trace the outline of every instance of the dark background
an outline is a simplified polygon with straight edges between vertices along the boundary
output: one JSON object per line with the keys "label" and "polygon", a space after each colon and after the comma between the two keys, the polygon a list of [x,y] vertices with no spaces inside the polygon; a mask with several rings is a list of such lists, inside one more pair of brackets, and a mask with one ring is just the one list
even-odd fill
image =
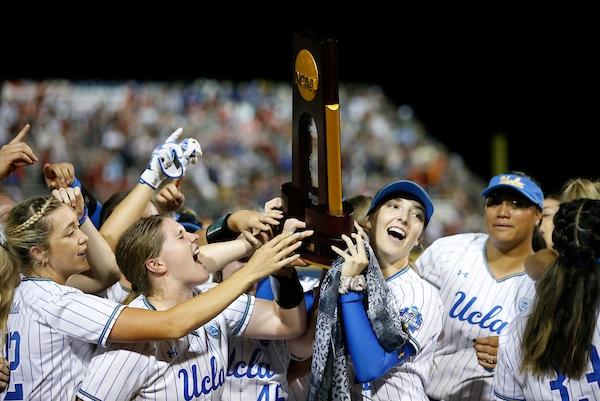
{"label": "dark background", "polygon": [[[598,131],[598,49],[597,33],[584,23],[572,28],[553,21],[542,28],[527,22],[515,25],[512,21],[491,24],[481,21],[470,26],[427,23],[369,28],[354,26],[348,29],[325,29],[313,26],[307,28],[338,39],[339,78],[343,82],[379,84],[396,105],[409,104],[431,134],[453,151],[462,154],[468,166],[485,180],[490,176],[490,137],[500,131],[507,134],[509,143],[509,169],[524,171],[540,181],[546,192],[557,190],[570,177],[600,178],[596,140]],[[113,28],[108,20],[102,31],[85,29],[86,21],[81,21],[67,29],[52,29],[24,46],[10,42],[0,78],[55,78],[113,80],[189,80],[200,77],[236,80],[264,78],[291,83],[292,59],[292,31],[306,28],[264,28],[211,29],[194,26],[181,27],[174,23],[149,30],[137,24]]]}

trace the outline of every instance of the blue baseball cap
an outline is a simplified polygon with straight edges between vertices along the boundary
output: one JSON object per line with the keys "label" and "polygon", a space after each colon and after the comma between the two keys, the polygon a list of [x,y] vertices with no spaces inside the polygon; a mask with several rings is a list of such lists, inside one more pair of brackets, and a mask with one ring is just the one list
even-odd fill
{"label": "blue baseball cap", "polygon": [[433,214],[434,210],[433,204],[427,192],[420,185],[408,180],[401,180],[387,184],[377,192],[373,198],[367,214],[368,215],[375,211],[379,205],[388,199],[393,195],[398,194],[401,198],[403,194],[408,196],[410,198],[416,200],[422,204],[425,210],[425,227],[428,223]]}
{"label": "blue baseball cap", "polygon": [[506,173],[507,174],[502,174],[492,177],[487,187],[480,194],[487,197],[492,191],[499,189],[510,189],[519,193],[529,200],[541,209],[543,209],[543,204],[544,196],[540,187],[532,180],[525,176]]}

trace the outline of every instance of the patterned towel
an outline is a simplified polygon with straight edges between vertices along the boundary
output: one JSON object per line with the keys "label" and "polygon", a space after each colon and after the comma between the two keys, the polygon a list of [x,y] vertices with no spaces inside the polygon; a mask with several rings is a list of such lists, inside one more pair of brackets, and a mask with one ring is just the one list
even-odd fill
{"label": "patterned towel", "polygon": [[[321,285],[321,292],[318,310],[317,323],[311,370],[312,375],[308,397],[308,401],[350,401],[348,366],[341,325],[337,312],[338,304],[338,295],[343,258],[339,257],[333,263]],[[367,284],[365,301],[367,306],[367,315],[380,344],[385,350],[389,352],[402,347],[409,337],[407,331],[403,329],[398,307],[395,298],[388,288],[373,251],[369,244],[365,244],[369,258],[369,264],[364,272]]]}

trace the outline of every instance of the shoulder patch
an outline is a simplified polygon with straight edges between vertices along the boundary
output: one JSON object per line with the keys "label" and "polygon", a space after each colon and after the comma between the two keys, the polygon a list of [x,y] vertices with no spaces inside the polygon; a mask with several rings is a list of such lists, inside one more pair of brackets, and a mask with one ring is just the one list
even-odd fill
{"label": "shoulder patch", "polygon": [[518,303],[517,308],[519,313],[522,313],[530,309],[530,308],[532,301],[531,299],[523,297],[521,297],[518,301]]}
{"label": "shoulder patch", "polygon": [[208,334],[212,337],[216,339],[220,338],[221,331],[216,322],[212,322],[207,325],[205,329]]}
{"label": "shoulder patch", "polygon": [[400,310],[400,315],[402,320],[408,327],[411,333],[413,333],[421,327],[423,320],[422,314],[419,311],[417,307],[414,305],[410,307],[405,307]]}

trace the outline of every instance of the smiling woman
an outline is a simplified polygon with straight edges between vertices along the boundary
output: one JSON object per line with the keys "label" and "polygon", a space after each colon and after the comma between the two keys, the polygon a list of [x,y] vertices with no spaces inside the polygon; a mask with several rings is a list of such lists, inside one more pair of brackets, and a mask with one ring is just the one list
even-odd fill
{"label": "smiling woman", "polygon": [[[369,239],[359,225],[355,223],[358,233],[352,233],[354,241],[346,236],[341,236],[348,246],[346,250],[332,247],[339,256],[328,273],[322,286],[312,371],[313,377],[308,399],[344,399],[342,394],[352,394],[352,399],[390,399],[400,399],[427,400],[423,384],[430,374],[433,347],[441,329],[442,317],[442,305],[437,291],[409,266],[409,253],[423,238],[425,228],[433,215],[433,205],[429,196],[419,185],[411,181],[401,180],[389,184],[380,189],[373,198],[367,213],[367,227],[371,233]],[[343,323],[343,330],[353,368],[348,376],[346,360],[338,351],[335,355],[328,355],[329,343],[333,343],[333,349],[344,349],[344,343],[339,341],[342,327],[327,325],[327,321],[336,321],[337,310],[329,306],[339,304]],[[333,358],[332,369],[324,361]],[[347,388],[343,383],[357,383]],[[368,306],[362,305],[365,298]],[[333,387],[333,394],[327,393]]]}

